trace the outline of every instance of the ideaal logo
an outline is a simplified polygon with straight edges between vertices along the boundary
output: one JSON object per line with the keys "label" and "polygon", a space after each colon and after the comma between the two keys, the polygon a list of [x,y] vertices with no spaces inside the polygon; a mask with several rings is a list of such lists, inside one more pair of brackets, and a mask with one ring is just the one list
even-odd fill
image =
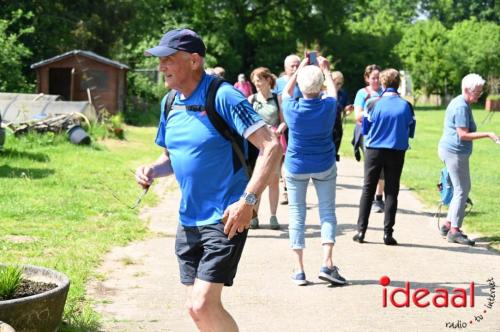
{"label": "ideaal logo", "polygon": [[[387,308],[389,301],[392,306],[399,308],[406,307],[410,307],[411,303],[420,308],[432,306],[439,308],[447,307],[451,306],[457,308],[468,307],[475,308],[475,283],[471,282],[468,288],[455,288],[450,292],[444,288],[435,288],[432,293],[428,288],[417,288],[412,292],[410,282],[405,282],[405,288],[396,288],[389,292],[386,287],[390,285],[391,279],[387,276],[380,277],[380,283],[383,287],[382,296],[382,306]],[[493,278],[489,278],[487,281],[489,288],[489,294],[486,305],[483,306],[488,309],[492,309],[495,301],[495,283]],[[458,329],[467,328],[468,325],[466,321],[459,320],[454,322],[446,322],[444,327],[449,328]],[[484,318],[482,314],[487,314],[487,310],[483,310],[481,314],[474,315],[473,319],[469,319],[469,325],[480,322]],[[402,295],[403,301],[398,294]],[[399,301],[396,299],[398,295]]]}
{"label": "ideaal logo", "polygon": [[[410,282],[406,282],[404,288],[396,288],[389,293],[386,287],[390,284],[390,278],[386,276],[380,277],[380,284],[384,287],[383,290],[382,306],[387,307],[388,303],[388,299],[393,306],[398,308],[405,307],[410,307],[410,303],[412,303],[416,306],[422,308],[432,305],[438,308],[451,306],[454,307],[474,307],[474,293],[475,289],[474,282],[470,282],[469,289],[458,288],[452,289],[451,295],[446,288],[436,288],[433,293],[427,288],[418,288],[411,292],[411,286]],[[399,302],[395,299],[398,294],[402,294],[405,301]]]}

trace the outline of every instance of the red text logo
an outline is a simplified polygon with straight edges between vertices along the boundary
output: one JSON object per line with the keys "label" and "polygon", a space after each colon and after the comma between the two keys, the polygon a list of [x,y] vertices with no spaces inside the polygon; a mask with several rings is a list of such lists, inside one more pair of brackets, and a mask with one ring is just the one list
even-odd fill
{"label": "red text logo", "polygon": [[407,281],[404,288],[394,288],[391,292],[385,287],[390,285],[391,279],[387,276],[380,277],[380,283],[383,287],[382,294],[382,306],[387,307],[389,302],[392,306],[400,308],[403,307],[410,307],[411,303],[416,306],[422,308],[427,307],[431,305],[437,308],[447,307],[451,306],[456,308],[461,307],[474,307],[475,286],[473,281],[470,283],[468,289],[460,288],[455,288],[450,292],[445,288],[435,288],[434,290],[430,290],[427,288],[417,288],[414,290],[411,289],[411,284]]}

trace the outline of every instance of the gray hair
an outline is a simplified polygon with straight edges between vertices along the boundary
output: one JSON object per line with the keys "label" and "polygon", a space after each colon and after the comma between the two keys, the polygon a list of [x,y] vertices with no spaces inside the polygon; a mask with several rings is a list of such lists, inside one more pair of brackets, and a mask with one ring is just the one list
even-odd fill
{"label": "gray hair", "polygon": [[475,89],[477,87],[481,86],[481,87],[485,85],[485,81],[480,75],[473,73],[472,73],[463,77],[461,84],[463,90],[466,88],[471,91]]}
{"label": "gray hair", "polygon": [[323,74],[318,66],[312,65],[307,65],[300,70],[297,75],[297,82],[302,93],[307,94],[316,94],[321,91],[324,80]]}
{"label": "gray hair", "polygon": [[290,64],[290,63],[298,60],[300,63],[300,57],[294,54],[291,54],[287,56],[284,61],[284,65],[285,67]]}

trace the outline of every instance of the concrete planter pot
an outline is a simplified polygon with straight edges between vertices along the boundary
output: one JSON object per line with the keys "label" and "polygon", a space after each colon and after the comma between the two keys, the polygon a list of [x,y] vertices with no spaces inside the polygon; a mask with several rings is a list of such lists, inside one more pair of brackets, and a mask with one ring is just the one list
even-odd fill
{"label": "concrete planter pot", "polygon": [[485,102],[485,109],[490,112],[496,112],[500,111],[500,99],[493,99],[487,98]]}
{"label": "concrete planter pot", "polygon": [[23,270],[24,278],[34,281],[57,284],[56,288],[36,295],[10,300],[0,301],[0,321],[7,323],[14,328],[16,332],[53,332],[57,330],[61,322],[67,295],[70,284],[69,279],[63,274],[46,268],[28,265],[24,265]]}

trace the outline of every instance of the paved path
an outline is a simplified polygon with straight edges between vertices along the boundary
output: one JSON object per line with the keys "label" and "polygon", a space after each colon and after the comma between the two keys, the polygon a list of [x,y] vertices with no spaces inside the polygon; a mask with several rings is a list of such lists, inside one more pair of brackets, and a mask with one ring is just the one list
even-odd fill
{"label": "paved path", "polygon": [[[314,186],[309,186],[305,263],[307,278],[313,283],[304,287],[295,286],[290,280],[294,258],[288,244],[287,206],[279,206],[278,218],[284,227],[282,231],[272,231],[267,227],[268,209],[265,202],[261,208],[261,222],[265,228],[250,231],[234,286],[223,290],[223,303],[239,324],[241,331],[432,331],[451,330],[445,326],[449,322],[463,326],[459,330],[482,331],[500,331],[500,304],[497,299],[492,310],[484,307],[491,291],[486,280],[492,276],[497,284],[500,280],[500,255],[487,250],[485,242],[478,242],[474,248],[448,243],[438,235],[435,221],[428,212],[424,212],[421,203],[407,190],[401,189],[394,236],[401,245],[393,247],[383,245],[383,214],[372,214],[366,238],[367,243],[359,244],[352,241],[355,230],[362,179],[362,164],[344,158],[339,165],[337,201],[338,232],[334,255],[335,263],[349,282],[348,286],[332,287],[316,278],[321,262],[318,214]],[[184,309],[184,287],[179,283],[177,262],[174,253],[174,240],[178,194],[171,183],[156,186],[163,198],[159,207],[143,209],[143,216],[148,219],[155,236],[148,240],[112,250],[106,257],[100,272],[106,276],[106,280],[91,282],[88,294],[96,300],[95,309],[103,315],[103,331],[194,331],[195,327]],[[411,302],[409,308],[382,307],[383,289],[378,280],[385,275],[390,277],[389,293],[409,281],[413,293],[416,288],[445,288],[451,293],[455,287],[467,287],[471,281],[475,282],[475,306],[464,308],[436,308],[432,306],[420,309]],[[483,319],[477,322],[473,318],[480,315]],[[403,302],[401,293],[396,299]]]}

